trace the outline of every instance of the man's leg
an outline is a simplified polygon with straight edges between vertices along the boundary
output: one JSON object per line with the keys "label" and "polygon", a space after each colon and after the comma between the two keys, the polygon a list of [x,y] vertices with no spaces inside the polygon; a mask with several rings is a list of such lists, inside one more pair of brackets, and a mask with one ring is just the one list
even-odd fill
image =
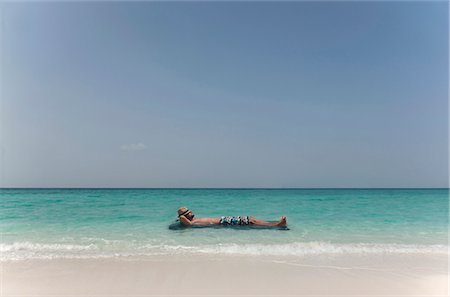
{"label": "man's leg", "polygon": [[256,218],[251,216],[250,219],[250,224],[258,226],[286,226],[286,217],[283,216],[278,222],[269,222],[257,219]]}

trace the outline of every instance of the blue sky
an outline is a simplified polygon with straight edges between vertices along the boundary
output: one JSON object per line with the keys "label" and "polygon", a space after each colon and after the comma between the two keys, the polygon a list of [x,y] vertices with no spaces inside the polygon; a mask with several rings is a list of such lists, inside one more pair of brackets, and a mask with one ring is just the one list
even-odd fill
{"label": "blue sky", "polygon": [[8,3],[0,3],[2,16],[1,165],[0,185],[4,187],[448,187],[448,4],[444,2],[363,2],[202,2]]}

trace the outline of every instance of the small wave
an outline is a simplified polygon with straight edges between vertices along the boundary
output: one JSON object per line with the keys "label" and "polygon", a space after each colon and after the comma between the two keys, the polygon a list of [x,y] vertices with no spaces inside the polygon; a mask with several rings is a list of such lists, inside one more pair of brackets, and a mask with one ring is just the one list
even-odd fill
{"label": "small wave", "polygon": [[368,244],[364,243],[356,244],[334,244],[323,242],[309,242],[305,243],[296,242],[298,243],[278,244],[271,244],[267,245],[261,244],[229,244],[199,247],[197,251],[201,253],[224,254],[247,255],[253,255],[257,256],[261,255],[276,256],[301,256],[327,254],[446,254],[448,250],[448,246],[438,245],[416,245],[394,244]]}
{"label": "small wave", "polygon": [[21,242],[17,242],[12,244],[0,244],[0,252],[5,253],[3,252],[18,251],[80,251],[87,250],[96,249],[96,246],[91,244],[87,245],[83,245],[61,244],[43,244],[39,243]]}
{"label": "small wave", "polygon": [[66,257],[70,258],[79,256],[80,255],[88,255],[92,256],[96,255],[98,251],[98,247],[92,244],[86,245],[60,244],[48,244],[25,242],[18,242],[10,244],[0,244],[0,261],[9,260],[41,259],[63,258]]}
{"label": "small wave", "polygon": [[382,254],[419,254],[442,255],[448,254],[448,246],[442,245],[418,245],[396,244],[370,244],[366,243],[350,244],[336,244],[324,242],[298,242],[282,244],[213,244],[189,246],[185,245],[150,244],[122,241],[103,241],[102,244],[88,244],[84,245],[70,244],[49,244],[25,242],[18,242],[10,244],[0,244],[0,261],[11,260],[68,258],[106,258],[117,257],[189,254],[239,255],[254,256],[287,256],[302,257],[310,255]]}

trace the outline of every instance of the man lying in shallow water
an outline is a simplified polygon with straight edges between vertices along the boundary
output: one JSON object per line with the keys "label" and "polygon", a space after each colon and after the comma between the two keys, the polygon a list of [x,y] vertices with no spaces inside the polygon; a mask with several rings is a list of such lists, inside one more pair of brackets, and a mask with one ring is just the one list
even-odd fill
{"label": "man lying in shallow water", "polygon": [[178,210],[178,216],[182,224],[186,226],[199,226],[222,225],[226,226],[233,225],[248,225],[270,227],[283,227],[287,225],[286,218],[284,215],[278,222],[269,222],[257,219],[251,216],[223,216],[219,218],[194,218],[195,216],[192,211],[185,207],[180,207]]}

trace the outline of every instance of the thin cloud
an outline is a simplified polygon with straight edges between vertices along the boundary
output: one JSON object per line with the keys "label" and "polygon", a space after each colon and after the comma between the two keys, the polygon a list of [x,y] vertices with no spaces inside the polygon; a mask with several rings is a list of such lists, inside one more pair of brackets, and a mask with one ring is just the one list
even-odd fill
{"label": "thin cloud", "polygon": [[120,150],[125,151],[141,151],[146,149],[148,147],[145,144],[141,143],[136,143],[134,144],[125,144],[121,146],[120,145]]}

